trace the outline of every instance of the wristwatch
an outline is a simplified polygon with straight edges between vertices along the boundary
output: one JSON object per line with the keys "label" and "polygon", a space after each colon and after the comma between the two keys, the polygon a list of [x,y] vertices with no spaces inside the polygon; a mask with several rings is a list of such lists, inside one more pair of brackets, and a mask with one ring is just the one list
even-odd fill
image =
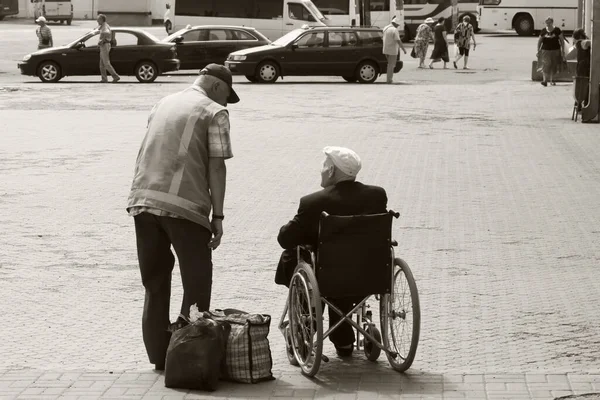
{"label": "wristwatch", "polygon": [[212,217],[212,219],[224,220],[225,216],[224,218],[224,215],[219,215],[213,214]]}

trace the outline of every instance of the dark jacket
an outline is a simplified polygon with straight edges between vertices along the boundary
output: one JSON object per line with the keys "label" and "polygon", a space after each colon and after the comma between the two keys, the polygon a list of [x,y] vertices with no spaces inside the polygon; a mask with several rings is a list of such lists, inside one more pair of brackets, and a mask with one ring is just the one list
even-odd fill
{"label": "dark jacket", "polygon": [[332,215],[359,215],[383,213],[387,212],[387,195],[383,188],[376,186],[365,185],[359,182],[351,181],[344,181],[337,184],[308,195],[301,198],[299,208],[296,216],[280,229],[277,239],[282,248],[286,249],[281,256],[274,281],[278,284],[288,285],[294,270],[297,264],[296,255],[294,248],[299,245],[310,245],[317,249],[320,213],[324,211]]}

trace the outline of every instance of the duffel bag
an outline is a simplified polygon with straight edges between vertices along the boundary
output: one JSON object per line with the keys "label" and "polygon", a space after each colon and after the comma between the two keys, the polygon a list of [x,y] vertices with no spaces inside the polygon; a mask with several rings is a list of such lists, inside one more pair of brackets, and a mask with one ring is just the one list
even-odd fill
{"label": "duffel bag", "polygon": [[225,348],[230,329],[229,323],[205,318],[200,318],[173,332],[170,341],[167,352],[165,371],[165,386],[169,388],[177,388],[213,391],[217,388],[225,355]]}
{"label": "duffel bag", "polygon": [[272,374],[272,358],[268,338],[270,329],[271,317],[265,314],[250,314],[239,310],[228,309],[224,310],[216,310],[210,313],[213,320],[230,323],[231,329],[227,342],[225,355],[224,370],[222,375],[223,379],[245,383],[256,383],[275,379]]}

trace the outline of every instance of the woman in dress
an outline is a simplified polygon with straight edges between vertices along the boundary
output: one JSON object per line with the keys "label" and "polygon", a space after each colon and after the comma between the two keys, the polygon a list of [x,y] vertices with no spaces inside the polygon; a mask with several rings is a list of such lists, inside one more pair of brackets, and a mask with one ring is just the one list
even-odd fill
{"label": "woman in dress", "polygon": [[415,55],[420,61],[418,68],[425,68],[425,64],[424,64],[430,40],[434,40],[433,32],[431,27],[435,22],[433,18],[429,17],[418,28],[416,32],[414,45]]}
{"label": "woman in dress", "polygon": [[444,63],[444,69],[447,69],[447,64],[449,61],[448,49],[447,34],[444,17],[440,17],[438,20],[438,24],[433,28],[434,34],[434,48],[431,55],[431,61],[429,65],[429,69],[433,69],[433,63],[441,61],[445,62]]}
{"label": "woman in dress", "polygon": [[554,87],[554,75],[559,73],[564,59],[564,46],[565,40],[562,32],[559,28],[554,26],[553,18],[549,17],[545,20],[546,27],[542,29],[538,42],[538,64],[541,64],[541,68],[543,75],[543,81],[540,83],[544,86],[548,86],[548,80]]}

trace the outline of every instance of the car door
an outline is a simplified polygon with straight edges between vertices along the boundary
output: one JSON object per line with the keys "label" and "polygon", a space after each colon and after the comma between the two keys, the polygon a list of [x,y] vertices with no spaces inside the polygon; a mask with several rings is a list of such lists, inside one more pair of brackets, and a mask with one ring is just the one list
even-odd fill
{"label": "car door", "polygon": [[358,43],[358,38],[355,32],[338,30],[330,30],[327,34],[328,38],[323,61],[323,70],[327,72],[331,75],[345,76],[349,76],[353,75],[356,65],[360,57]]}
{"label": "car door", "polygon": [[139,41],[138,36],[131,32],[117,31],[113,30],[114,42],[110,54],[110,60],[113,67],[114,67],[118,74],[131,75],[133,72],[138,61],[142,59],[143,48],[138,45]]}
{"label": "car door", "polygon": [[207,55],[206,60],[207,64],[210,63],[224,64],[228,55],[236,49],[236,43],[235,36],[232,29],[216,28],[215,29],[211,28],[209,31],[208,38],[205,44],[206,53]]}
{"label": "car door", "polygon": [[282,66],[284,74],[297,75],[328,75],[329,73],[324,65],[325,57],[325,31],[309,31],[298,38],[289,48],[289,49],[283,57]]}
{"label": "car door", "polygon": [[56,3],[57,7],[57,15],[64,16],[69,16],[71,13],[71,2],[69,1],[60,1]]}
{"label": "car door", "polygon": [[99,35],[95,34],[81,40],[83,47],[78,48],[74,47],[65,50],[60,54],[59,62],[64,74],[70,76],[80,75],[84,76],[91,75],[100,75],[99,62],[99,49],[98,45]]}
{"label": "car door", "polygon": [[205,60],[207,56],[206,53],[206,39],[208,36],[208,29],[193,29],[182,34],[183,41],[177,44],[177,53],[181,64],[179,69],[198,69],[202,68],[206,65]]}

